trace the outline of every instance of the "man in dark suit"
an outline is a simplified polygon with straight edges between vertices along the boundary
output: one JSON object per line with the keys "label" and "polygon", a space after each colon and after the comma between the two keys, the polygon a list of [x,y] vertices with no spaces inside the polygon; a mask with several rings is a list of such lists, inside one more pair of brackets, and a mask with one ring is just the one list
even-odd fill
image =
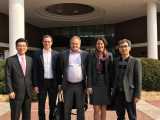
{"label": "man in dark suit", "polygon": [[38,94],[38,108],[39,120],[44,120],[46,119],[45,114],[45,105],[47,96],[48,94],[49,102],[49,111],[50,109],[49,116],[49,120],[53,120],[53,113],[55,105],[57,92],[57,81],[58,83],[57,74],[58,76],[57,69],[59,67],[55,67],[58,65],[58,52],[54,50],[51,49],[52,43],[53,45],[53,40],[51,36],[49,35],[44,35],[42,40],[43,48],[42,50],[36,52],[34,56],[33,63],[34,63],[33,72],[33,81],[34,89]]}
{"label": "man in dark suit", "polygon": [[61,60],[60,58],[61,64],[61,76],[63,76],[62,86],[64,95],[64,120],[71,120],[71,112],[73,104],[75,103],[75,106],[77,110],[77,119],[80,120],[84,120],[84,90],[86,86],[86,77],[87,59],[88,54],[86,51],[80,50],[81,40],[79,36],[73,36],[70,41],[70,49],[65,51],[61,54]]}
{"label": "man in dark suit", "polygon": [[113,85],[113,89],[112,93],[115,98],[116,111],[118,118],[117,120],[124,120],[125,118],[125,110],[127,110],[128,114],[129,120],[136,120],[136,103],[140,98],[141,89],[142,85],[142,75],[141,64],[139,60],[131,56],[130,57],[131,43],[128,39],[123,39],[119,41],[119,50],[120,56],[119,58],[115,60],[115,80]]}
{"label": "man in dark suit", "polygon": [[7,57],[6,64],[5,74],[6,78],[6,86],[9,97],[10,102],[11,114],[11,120],[19,120],[20,116],[20,112],[22,111],[22,120],[30,120],[31,108],[31,103],[32,85],[32,59],[24,54],[26,53],[28,44],[26,40],[22,38],[21,38],[17,40],[16,43],[17,54],[8,58]]}

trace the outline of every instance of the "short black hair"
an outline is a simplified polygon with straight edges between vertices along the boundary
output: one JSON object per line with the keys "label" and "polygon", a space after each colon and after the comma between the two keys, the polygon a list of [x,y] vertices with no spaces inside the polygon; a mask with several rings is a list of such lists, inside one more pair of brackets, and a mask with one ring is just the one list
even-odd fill
{"label": "short black hair", "polygon": [[51,38],[52,43],[53,41],[53,40],[52,36],[47,34],[48,35],[43,35],[42,40],[42,41],[46,38]]}
{"label": "short black hair", "polygon": [[25,42],[28,47],[28,43],[27,40],[23,38],[20,38],[16,40],[16,46],[17,46],[19,42]]}

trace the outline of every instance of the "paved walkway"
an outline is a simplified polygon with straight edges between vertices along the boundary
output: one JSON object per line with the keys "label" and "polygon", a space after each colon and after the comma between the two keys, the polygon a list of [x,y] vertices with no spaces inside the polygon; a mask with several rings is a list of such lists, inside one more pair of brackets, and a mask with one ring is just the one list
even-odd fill
{"label": "paved walkway", "polygon": [[[160,120],[160,101],[157,101],[153,102],[155,101],[148,102],[141,100],[137,105],[137,110],[138,110],[137,114],[138,120]],[[10,116],[9,105],[7,102],[3,102],[1,103],[0,104],[0,120],[10,120]],[[37,103],[32,103],[32,120],[38,120],[37,105]],[[86,114],[85,117],[86,115],[86,120],[93,120],[93,110],[92,106],[89,106],[89,109],[87,110],[85,114]],[[116,115],[114,111],[107,111],[107,116],[106,120],[116,120]],[[72,120],[76,120],[76,116],[74,115],[72,115]],[[48,117],[48,108],[46,104],[46,111]],[[127,114],[126,117],[127,119]]]}

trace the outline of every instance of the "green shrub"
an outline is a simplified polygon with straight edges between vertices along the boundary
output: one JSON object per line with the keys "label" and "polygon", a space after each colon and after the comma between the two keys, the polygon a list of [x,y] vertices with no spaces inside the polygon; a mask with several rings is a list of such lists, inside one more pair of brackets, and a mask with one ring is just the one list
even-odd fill
{"label": "green shrub", "polygon": [[32,92],[32,101],[35,102],[38,100],[38,97],[37,92],[36,94],[33,90]]}
{"label": "green shrub", "polygon": [[[157,60],[145,58],[141,58],[142,66],[142,86],[144,90],[153,90],[160,91],[160,60]],[[5,60],[0,60],[0,94],[6,93],[5,92],[5,77],[4,70],[5,64]],[[34,92],[33,94],[33,101],[36,101],[37,100],[37,96]]]}
{"label": "green shrub", "polygon": [[5,64],[5,60],[0,60],[0,82],[3,81],[4,83],[5,76],[4,72]]}
{"label": "green shrub", "polygon": [[[6,93],[5,82],[5,72],[4,74],[5,70],[4,72],[5,68],[5,60],[0,60],[0,94],[5,94]],[[32,91],[32,99],[33,101],[37,101],[37,96],[34,91],[33,93]]]}
{"label": "green shrub", "polygon": [[6,92],[5,85],[5,75],[4,71],[5,65],[5,60],[0,60],[0,94],[4,94]]}
{"label": "green shrub", "polygon": [[6,93],[5,84],[4,82],[0,82],[0,94],[5,94]]}
{"label": "green shrub", "polygon": [[142,64],[142,72],[143,70],[142,75],[142,81],[143,79],[142,83],[142,86],[144,90],[153,90],[160,91],[160,61],[158,60],[150,59],[146,58],[142,58],[141,60]]}

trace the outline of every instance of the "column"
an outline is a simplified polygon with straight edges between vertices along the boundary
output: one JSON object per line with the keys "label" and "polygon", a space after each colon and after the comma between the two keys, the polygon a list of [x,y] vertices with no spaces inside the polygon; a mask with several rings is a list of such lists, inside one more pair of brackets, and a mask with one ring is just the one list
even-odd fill
{"label": "column", "polygon": [[9,51],[8,50],[4,50],[4,59],[8,58],[9,54],[8,56]]}
{"label": "column", "polygon": [[25,27],[24,14],[24,0],[9,0],[9,56],[16,54],[16,48],[15,44],[16,40],[20,38],[24,38],[25,36],[25,30],[24,32]]}
{"label": "column", "polygon": [[157,33],[157,6],[155,2],[150,0],[148,0],[147,7],[147,34],[148,46],[147,50],[148,48],[148,58],[158,59],[158,48]]}

